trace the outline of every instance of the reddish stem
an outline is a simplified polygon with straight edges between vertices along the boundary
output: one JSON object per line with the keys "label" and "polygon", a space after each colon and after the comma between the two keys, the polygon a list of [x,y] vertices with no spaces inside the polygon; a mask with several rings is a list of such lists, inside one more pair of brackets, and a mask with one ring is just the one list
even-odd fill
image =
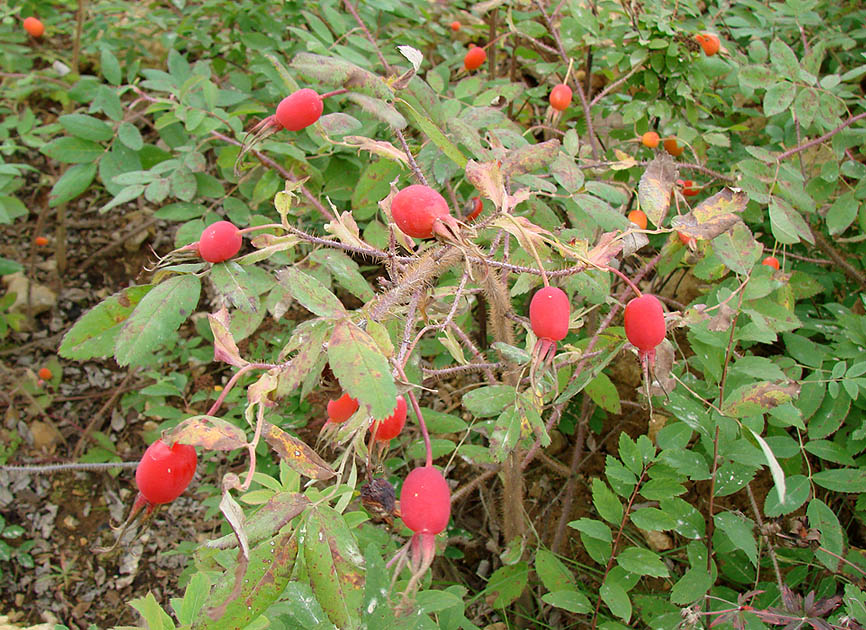
{"label": "reddish stem", "polygon": [[348,92],[349,90],[346,88],[342,88],[338,89],[320,95],[321,100],[332,96],[340,95]]}
{"label": "reddish stem", "polygon": [[[426,450],[426,466],[431,467],[433,459],[432,456],[432,448],[428,431],[418,402],[413,392],[410,390],[406,392],[408,395],[420,427],[424,441]],[[409,382],[402,367],[395,361],[395,368],[400,378],[406,382]]]}

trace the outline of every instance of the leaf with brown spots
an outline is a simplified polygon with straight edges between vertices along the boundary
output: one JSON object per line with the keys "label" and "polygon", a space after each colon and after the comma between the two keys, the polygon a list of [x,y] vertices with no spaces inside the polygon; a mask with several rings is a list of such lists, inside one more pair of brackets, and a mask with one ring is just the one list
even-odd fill
{"label": "leaf with brown spots", "polygon": [[671,201],[671,195],[676,179],[676,170],[675,163],[667,154],[662,152],[650,163],[641,177],[638,187],[638,199],[641,209],[655,226],[661,225],[669,209]]}
{"label": "leaf with brown spots", "polygon": [[371,335],[346,318],[337,323],[328,345],[328,359],[332,371],[345,391],[352,397],[357,399],[374,419],[381,420],[391,415],[396,404],[397,390],[387,360]]}
{"label": "leaf with brown spots", "polygon": [[759,382],[739,387],[727,397],[725,404],[721,410],[724,415],[735,418],[740,418],[764,413],[775,407],[786,403],[799,395],[800,387],[798,383],[789,381],[777,383],[769,382]]}
{"label": "leaf with brown spots", "polygon": [[323,505],[309,512],[304,541],[304,556],[312,590],[331,621],[339,628],[357,628],[360,624],[364,593],[364,576],[363,559],[352,534],[342,516],[330,507]]}
{"label": "leaf with brown spots", "polygon": [[211,330],[214,336],[214,361],[223,361],[230,365],[237,367],[243,367],[249,363],[241,357],[239,350],[230,331],[230,319],[229,314],[226,308],[222,308],[216,313],[208,314],[208,318]]}
{"label": "leaf with brown spots", "polygon": [[302,475],[312,479],[321,480],[329,479],[336,474],[330,466],[315,451],[302,441],[292,436],[270,423],[263,421],[262,430],[262,435],[271,447],[287,464],[292,469]]}
{"label": "leaf with brown spots", "polygon": [[171,444],[176,442],[201,447],[208,450],[229,451],[244,447],[247,443],[247,439],[243,430],[236,426],[219,418],[206,415],[201,415],[188,418],[164,435],[163,439],[166,443]]}

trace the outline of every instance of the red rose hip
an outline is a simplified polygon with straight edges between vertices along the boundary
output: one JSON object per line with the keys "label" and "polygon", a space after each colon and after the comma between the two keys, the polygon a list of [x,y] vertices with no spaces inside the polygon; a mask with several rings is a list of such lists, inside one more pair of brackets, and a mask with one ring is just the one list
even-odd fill
{"label": "red rose hip", "polygon": [[377,441],[386,442],[398,436],[405,425],[407,413],[407,404],[403,396],[399,395],[397,398],[396,406],[391,416],[382,421],[376,421],[371,425],[370,430],[374,432],[374,437]]}
{"label": "red rose hip", "polygon": [[153,505],[169,503],[174,500],[184,492],[194,475],[197,464],[197,456],[194,446],[177,443],[170,447],[160,439],[147,448],[136,470],[136,481],[140,494],[149,503]]}
{"label": "red rose hip", "polygon": [[663,308],[660,302],[654,295],[646,294],[631,300],[626,306],[624,314],[624,324],[627,337],[630,342],[639,349],[641,355],[652,352],[665,338],[665,325]]}
{"label": "red rose hip", "polygon": [[345,422],[356,412],[359,407],[358,401],[345,392],[339,399],[329,401],[327,405],[327,412],[330,422],[337,424]]}
{"label": "red rose hip", "polygon": [[228,221],[218,221],[205,228],[199,241],[198,248],[199,253],[204,260],[214,263],[222,262],[231,258],[240,250],[242,243],[242,236],[238,228]]}
{"label": "red rose hip", "polygon": [[303,88],[286,97],[278,104],[275,116],[276,120],[283,128],[293,131],[299,131],[315,123],[321,116],[323,109],[323,103],[321,98],[315,90],[308,88]]}
{"label": "red rose hip", "polygon": [[408,528],[414,532],[424,534],[437,534],[444,530],[448,523],[450,516],[450,489],[441,472],[432,466],[417,467],[409,473],[402,486],[400,497],[400,508],[402,519]]}
{"label": "red rose hip", "polygon": [[552,90],[549,97],[551,107],[559,111],[563,111],[567,109],[571,102],[573,93],[571,89],[566,84],[557,84]]}
{"label": "red rose hip", "polygon": [[560,341],[567,335],[569,326],[570,304],[567,296],[560,288],[547,286],[539,290],[533,295],[529,308],[530,320],[533,331],[538,338],[553,341]]}
{"label": "red rose hip", "polygon": [[441,221],[450,216],[450,210],[446,200],[438,192],[427,186],[415,184],[401,190],[392,198],[391,209],[392,217],[401,231],[411,237],[418,238],[429,238],[433,236],[436,222]]}
{"label": "red rose hip", "polygon": [[466,54],[464,58],[464,68],[468,71],[474,70],[480,67],[486,60],[487,56],[485,50],[480,47],[472,47]]}

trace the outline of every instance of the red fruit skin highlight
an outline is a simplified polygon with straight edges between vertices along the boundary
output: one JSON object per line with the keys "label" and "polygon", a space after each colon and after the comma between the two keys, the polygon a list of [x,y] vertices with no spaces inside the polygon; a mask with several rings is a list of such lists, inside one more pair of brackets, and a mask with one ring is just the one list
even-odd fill
{"label": "red fruit skin highlight", "polygon": [[136,469],[136,481],[140,494],[151,504],[162,504],[171,502],[183,493],[194,475],[197,464],[197,456],[194,446],[177,443],[170,448],[160,438],[147,448]]}
{"label": "red fruit skin highlight", "polygon": [[567,335],[569,325],[570,305],[567,295],[560,289],[556,287],[544,287],[536,292],[531,299],[529,310],[530,320],[533,331],[538,338],[554,341],[559,341]]}
{"label": "red fruit skin highlight", "polygon": [[327,405],[327,413],[332,423],[342,423],[346,421],[356,412],[359,407],[358,401],[345,392],[339,399],[329,401]]}
{"label": "red fruit skin highlight", "polygon": [[231,258],[239,251],[242,244],[242,236],[238,228],[228,221],[219,221],[205,228],[199,241],[198,248],[199,253],[204,260],[214,263],[222,262]]}
{"label": "red fruit skin highlight", "polygon": [[293,131],[299,131],[315,123],[321,116],[323,109],[323,101],[315,90],[308,88],[303,88],[286,97],[278,104],[275,115],[276,120],[283,128]]}
{"label": "red fruit skin highlight", "polygon": [[626,334],[629,341],[641,351],[645,353],[654,350],[665,338],[665,326],[663,309],[659,300],[651,294],[646,294],[631,300],[626,306],[624,314],[624,322]]}
{"label": "red fruit skin highlight", "polygon": [[414,532],[421,534],[437,534],[444,530],[450,518],[450,489],[441,472],[431,466],[417,467],[410,472],[403,484],[400,496],[400,508],[402,519],[408,528]]}
{"label": "red fruit skin highlight", "polygon": [[398,395],[396,406],[391,416],[381,421],[374,422],[370,428],[372,432],[375,428],[374,438],[378,441],[388,441],[398,436],[405,425],[407,412],[407,404],[403,395]]}
{"label": "red fruit skin highlight", "polygon": [[447,202],[441,194],[429,187],[419,184],[415,184],[400,190],[393,199],[391,205],[391,211],[395,224],[407,235],[414,238],[429,238],[433,236],[434,223],[438,220],[451,214]]}

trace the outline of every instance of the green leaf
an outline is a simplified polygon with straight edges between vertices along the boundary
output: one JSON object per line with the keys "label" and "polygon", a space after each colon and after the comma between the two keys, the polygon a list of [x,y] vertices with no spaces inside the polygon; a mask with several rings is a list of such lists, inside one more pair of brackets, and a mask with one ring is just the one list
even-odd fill
{"label": "green leaf", "polygon": [[600,478],[593,478],[592,483],[592,496],[593,504],[601,517],[605,520],[617,526],[621,523],[623,515],[623,506],[618,498]]}
{"label": "green leaf", "polygon": [[103,48],[101,52],[100,59],[101,71],[106,80],[111,84],[115,86],[120,85],[122,78],[122,74],[120,65],[117,59],[111,51],[107,48]]}
{"label": "green leaf", "polygon": [[184,625],[191,625],[197,618],[208,596],[209,585],[207,577],[203,572],[198,572],[193,574],[186,588],[183,598],[178,600],[173,598],[172,605],[176,612],[179,622]]}
{"label": "green leaf", "polygon": [[360,402],[374,419],[384,419],[392,414],[396,404],[397,390],[387,361],[372,337],[349,320],[341,320],[336,325],[329,342],[327,352],[330,367],[345,391]]}
{"label": "green leaf", "polygon": [[551,552],[543,548],[539,548],[536,554],[535,561],[535,569],[544,586],[549,592],[553,592],[574,587],[575,581],[574,576],[558,558]]}
{"label": "green leaf", "polygon": [[0,195],[0,224],[10,224],[13,220],[28,214],[28,208],[18,198],[10,195]]}
{"label": "green leaf", "polygon": [[136,126],[129,122],[125,121],[120,124],[118,131],[118,137],[121,143],[133,151],[138,151],[142,149],[144,145],[143,139],[140,132]]}
{"label": "green leaf", "polygon": [[152,592],[148,591],[147,595],[143,598],[134,599],[129,601],[129,605],[136,609],[142,616],[147,626],[148,630],[174,630],[175,626],[171,618],[162,608],[156,600]]}
{"label": "green leaf", "polygon": [[611,572],[600,589],[600,595],[602,600],[608,607],[613,615],[622,619],[627,622],[629,621],[632,613],[632,606],[627,591],[618,583]]}
{"label": "green leaf", "polygon": [[336,318],[346,316],[345,308],[336,296],[316,278],[292,266],[283,269],[277,274],[280,284],[284,286],[292,296],[296,300],[305,308],[318,316]]}
{"label": "green leaf", "polygon": [[775,456],[766,441],[756,432],[749,428],[750,432],[758,443],[765,456],[773,478],[777,492],[779,504],[784,504],[786,496],[786,488],[785,475],[777,461]]}
{"label": "green leaf", "polygon": [[67,169],[61,177],[56,181],[49,194],[49,207],[55,207],[74,199],[87,190],[95,177],[97,170],[97,162],[83,164],[77,164]]}
{"label": "green leaf", "polygon": [[648,531],[662,531],[673,530],[677,524],[675,519],[665,512],[656,508],[639,508],[630,514],[630,520],[638,528]]}
{"label": "green leaf", "polygon": [[726,267],[739,274],[746,275],[761,257],[763,252],[763,247],[754,237],[750,229],[744,223],[737,223],[728,231],[714,238],[712,242],[713,251]]}
{"label": "green leaf", "polygon": [[797,89],[793,83],[786,81],[780,81],[769,87],[765,93],[763,101],[763,107],[765,116],[769,117],[780,113],[786,111],[794,100]]}
{"label": "green leaf", "polygon": [[841,234],[848,228],[857,216],[860,204],[853,192],[849,192],[842,195],[832,204],[827,213],[826,218],[827,226],[831,235]]}
{"label": "green leaf", "polygon": [[494,385],[477,388],[464,394],[462,401],[464,408],[476,417],[488,417],[496,415],[515,404],[516,394],[513,386],[505,385]]}
{"label": "green leaf", "polygon": [[251,312],[257,312],[262,308],[259,297],[260,291],[251,274],[247,272],[246,268],[233,261],[228,261],[224,263],[218,263],[213,266],[211,272],[211,278],[218,293],[233,306],[240,310]]}
{"label": "green leaf", "polygon": [[201,289],[201,281],[196,275],[184,275],[171,278],[153,288],[142,299],[121,328],[114,353],[119,365],[143,364],[171,337],[180,326],[193,312],[198,302]]}
{"label": "green leaf", "polygon": [[64,336],[58,351],[61,356],[68,359],[87,360],[99,357],[107,357],[113,354],[118,336],[125,322],[145,295],[152,290],[153,285],[142,285],[127,288],[102,301],[82,316]]}
{"label": "green leaf", "polygon": [[866,492],[866,470],[858,469],[845,468],[839,469],[824,470],[816,473],[812,476],[812,480],[818,485],[822,487],[836,492],[857,493]]}
{"label": "green leaf", "polygon": [[496,595],[492,605],[496,608],[502,608],[509,605],[518,598],[525,588],[528,580],[529,572],[529,565],[525,562],[519,562],[515,564],[502,566],[492,574],[485,589],[487,595]]}
{"label": "green leaf", "polygon": [[666,566],[663,562],[658,554],[650,550],[637,547],[628,547],[617,555],[617,563],[627,572],[639,575],[647,575],[655,577],[667,577],[669,572]]}
{"label": "green leaf", "polygon": [[445,155],[462,169],[466,167],[467,160],[458,147],[446,137],[432,121],[422,114],[418,112],[407,102],[402,100],[398,100],[398,104],[407,112],[421,130]]}
{"label": "green leaf", "polygon": [[706,567],[694,567],[686,571],[683,575],[672,588],[670,598],[672,603],[685,606],[703,598],[706,593],[712,585],[712,579]]}
{"label": "green leaf", "polygon": [[764,413],[775,407],[789,402],[800,393],[800,385],[794,382],[784,383],[758,382],[739,387],[726,398],[722,411],[724,415],[735,418],[742,418]]}
{"label": "green leaf", "polygon": [[772,232],[777,241],[783,244],[794,244],[799,242],[801,238],[813,245],[815,243],[808,225],[799,213],[785,201],[777,196],[771,197],[769,210]]}
{"label": "green leaf", "polygon": [[800,76],[800,64],[795,54],[787,44],[777,37],[771,41],[769,48],[769,59],[779,75],[790,80],[797,80]]}
{"label": "green leaf", "polygon": [[744,517],[731,512],[722,512],[714,516],[715,527],[724,532],[735,546],[745,552],[753,566],[757,567],[758,556],[757,555],[757,547],[753,531],[754,524]]}
{"label": "green leaf", "polygon": [[360,625],[361,609],[364,599],[364,575],[363,560],[354,537],[343,517],[332,508],[321,504],[317,509],[309,511],[304,539],[304,557],[310,578],[310,585],[328,617],[338,628],[356,628]]}
{"label": "green leaf", "polygon": [[112,127],[103,121],[92,116],[78,113],[59,116],[58,121],[71,136],[95,142],[100,142],[109,140],[115,135]]}
{"label": "green leaf", "polygon": [[620,414],[621,410],[620,398],[616,387],[607,375],[603,373],[599,373],[594,379],[587,384],[585,391],[596,404],[603,409],[611,413]]}
{"label": "green leaf", "polygon": [[310,255],[310,259],[325,266],[331,273],[340,285],[364,302],[371,300],[376,296],[365,277],[360,273],[358,264],[343,252],[327,248],[323,248],[315,251]]}
{"label": "green leaf", "polygon": [[836,513],[821,500],[816,498],[811,500],[807,508],[807,514],[810,528],[818,529],[821,534],[820,543],[822,548],[828,550],[815,549],[815,557],[832,572],[839,572],[841,562],[838,556],[843,556],[844,550],[844,534]]}
{"label": "green leaf", "polygon": [[63,163],[86,163],[93,162],[102,156],[105,151],[103,147],[92,141],[76,137],[61,137],[49,143],[42,147],[42,152],[49,157]]}
{"label": "green leaf", "polygon": [[542,596],[542,600],[547,604],[559,608],[561,608],[575,614],[587,614],[593,611],[592,605],[588,598],[582,593],[573,589],[564,589],[562,590],[549,592]]}
{"label": "green leaf", "polygon": [[792,475],[786,478],[786,497],[784,503],[779,503],[778,498],[778,493],[770,492],[766,495],[764,507],[764,512],[767,517],[776,517],[793,512],[798,509],[808,500],[811,490],[808,478],[802,475]]}

